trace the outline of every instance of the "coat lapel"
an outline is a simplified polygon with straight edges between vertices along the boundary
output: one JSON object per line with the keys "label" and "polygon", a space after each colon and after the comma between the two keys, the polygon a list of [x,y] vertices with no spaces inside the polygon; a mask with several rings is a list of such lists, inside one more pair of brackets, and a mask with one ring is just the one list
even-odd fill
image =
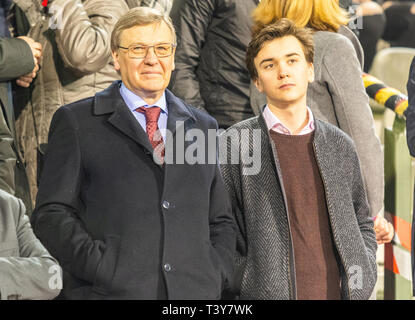
{"label": "coat lapel", "polygon": [[168,90],[166,90],[166,98],[168,111],[167,128],[167,137],[165,147],[165,153],[166,157],[165,160],[172,164],[177,162],[180,163],[184,162],[185,151],[187,147],[191,142],[185,140],[186,131],[190,130],[196,122],[196,119],[192,111],[185,105],[183,101],[179,99]]}
{"label": "coat lapel", "polygon": [[119,86],[122,81],[115,81],[110,87],[103,91],[95,95],[94,114],[96,115],[111,114],[108,119],[109,123],[124,134],[136,142],[150,152],[154,152],[146,133],[137,121],[125,103],[119,91]]}
{"label": "coat lapel", "polygon": [[[189,108],[179,99],[175,96],[168,90],[166,90],[166,97],[168,112],[167,129],[171,132],[174,137],[177,130],[182,130],[185,122],[189,119],[196,120],[195,116],[193,114]],[[186,128],[187,131],[190,128],[186,127]]]}

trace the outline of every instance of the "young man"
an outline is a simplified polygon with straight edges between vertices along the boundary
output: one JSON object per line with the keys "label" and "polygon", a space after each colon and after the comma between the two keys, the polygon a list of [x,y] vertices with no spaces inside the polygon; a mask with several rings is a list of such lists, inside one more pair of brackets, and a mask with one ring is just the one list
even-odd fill
{"label": "young man", "polygon": [[[227,130],[220,138],[221,146],[227,148],[227,161],[221,165],[226,187],[230,193],[234,212],[239,228],[237,248],[237,268],[234,280],[234,289],[241,299],[369,299],[376,281],[376,241],[355,147],[349,137],[333,125],[314,119],[312,112],[306,105],[306,95],[308,84],[314,80],[313,60],[314,50],[311,32],[296,28],[290,20],[282,19],[276,24],[268,26],[256,33],[247,50],[247,64],[250,74],[258,89],[266,94],[268,103],[259,116],[240,123]],[[260,167],[258,174],[248,175],[244,161],[236,163],[235,154],[242,160],[251,155],[260,154]],[[259,132],[261,137],[260,143],[253,143],[249,136]]]}

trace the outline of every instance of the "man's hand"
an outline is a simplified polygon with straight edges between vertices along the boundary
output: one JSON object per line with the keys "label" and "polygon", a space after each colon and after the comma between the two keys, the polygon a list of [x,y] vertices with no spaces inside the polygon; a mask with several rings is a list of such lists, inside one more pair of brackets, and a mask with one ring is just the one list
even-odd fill
{"label": "man's hand", "polygon": [[389,222],[383,217],[378,214],[375,219],[374,225],[374,229],[376,234],[376,238],[378,245],[389,243],[391,242],[394,236],[394,230],[393,225]]}
{"label": "man's hand", "polygon": [[42,55],[42,45],[39,43],[34,41],[32,38],[24,36],[21,36],[17,38],[24,40],[30,47],[32,51],[35,62],[35,64],[38,64]]}
{"label": "man's hand", "polygon": [[31,83],[36,76],[36,74],[39,69],[39,65],[42,54],[42,47],[40,43],[36,42],[31,38],[25,36],[21,36],[17,38],[24,40],[30,47],[32,51],[35,66],[31,73],[22,76],[17,79],[16,82],[18,85],[26,88],[29,87]]}
{"label": "man's hand", "polygon": [[25,88],[29,87],[31,83],[36,76],[38,69],[39,71],[39,66],[40,65],[36,64],[35,67],[31,73],[24,75],[20,77],[16,80],[16,83],[20,86]]}

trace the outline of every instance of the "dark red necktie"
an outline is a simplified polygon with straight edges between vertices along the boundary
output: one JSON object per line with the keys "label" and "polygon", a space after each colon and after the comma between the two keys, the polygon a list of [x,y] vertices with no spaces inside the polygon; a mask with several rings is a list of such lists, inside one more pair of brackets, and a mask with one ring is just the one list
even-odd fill
{"label": "dark red necktie", "polygon": [[161,133],[158,127],[158,120],[160,115],[161,109],[158,107],[140,107],[135,110],[144,114],[146,119],[146,129],[149,140],[153,148],[156,155],[160,160],[160,164],[163,164],[165,152],[163,140]]}

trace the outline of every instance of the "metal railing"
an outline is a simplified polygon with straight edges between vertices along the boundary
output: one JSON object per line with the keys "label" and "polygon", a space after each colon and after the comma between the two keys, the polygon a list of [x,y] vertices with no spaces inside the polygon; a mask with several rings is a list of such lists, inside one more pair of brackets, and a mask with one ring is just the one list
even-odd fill
{"label": "metal railing", "polygon": [[392,128],[384,128],[385,188],[385,216],[393,225],[395,229],[395,236],[393,241],[385,246],[385,257],[384,300],[412,300],[411,244],[411,234],[413,191],[414,183],[412,161],[407,144],[406,135],[406,121],[404,113],[408,106],[408,97],[398,90],[389,87],[378,79],[368,74],[363,74],[363,80],[367,94],[379,104],[395,112],[396,116]]}

